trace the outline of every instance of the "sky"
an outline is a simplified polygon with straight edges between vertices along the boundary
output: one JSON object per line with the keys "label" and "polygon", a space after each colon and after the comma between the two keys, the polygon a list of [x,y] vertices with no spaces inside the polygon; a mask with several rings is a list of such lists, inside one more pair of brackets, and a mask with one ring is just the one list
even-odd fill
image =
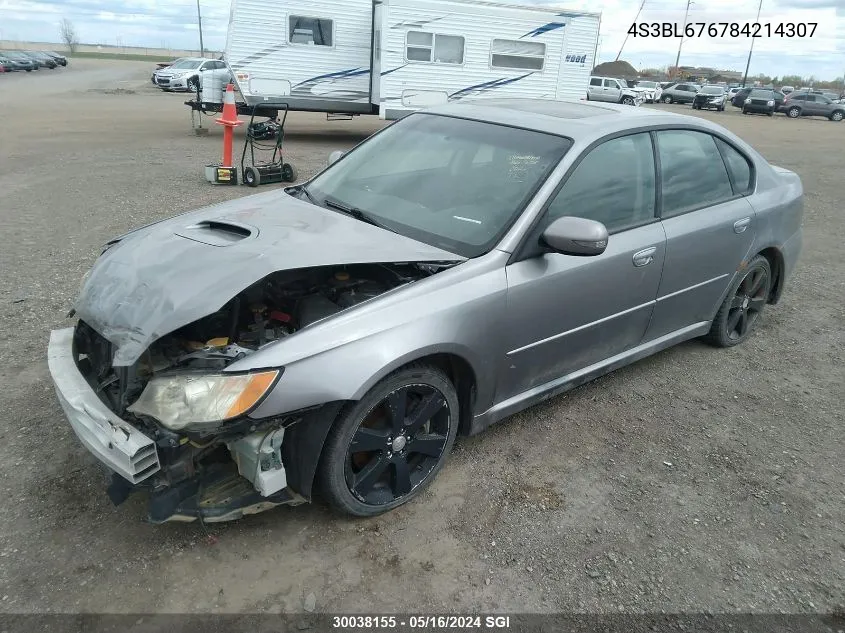
{"label": "sky", "polygon": [[[82,42],[93,44],[198,49],[196,0],[0,0],[0,40],[37,41],[59,41],[59,23],[64,16],[73,22]],[[827,80],[842,77],[845,72],[845,0],[762,0],[760,23],[819,23],[812,37],[798,38],[756,38],[749,74],[792,75]],[[639,69],[672,66],[678,53],[679,37],[625,37],[639,10],[642,0],[556,0],[551,6],[602,12],[598,62],[613,61],[624,43],[621,58]],[[730,70],[744,71],[751,42],[747,37],[705,37],[684,38],[679,65],[706,66]],[[755,22],[760,0],[693,0],[689,8],[689,23]],[[203,20],[203,34],[205,47],[221,51],[224,47],[230,0],[200,0]],[[683,26],[686,0],[646,0],[637,23],[668,22]],[[545,0],[514,0],[519,3],[548,4]]]}

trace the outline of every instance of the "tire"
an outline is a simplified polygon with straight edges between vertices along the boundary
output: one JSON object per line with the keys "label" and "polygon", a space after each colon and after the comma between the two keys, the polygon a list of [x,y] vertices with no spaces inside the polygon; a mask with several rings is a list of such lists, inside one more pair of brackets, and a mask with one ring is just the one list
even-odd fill
{"label": "tire", "polygon": [[408,502],[420,494],[442,468],[450,452],[457,433],[459,405],[456,390],[444,372],[431,366],[416,364],[398,370],[377,383],[361,400],[351,403],[342,411],[329,433],[318,468],[318,482],[323,497],[335,510],[360,517],[377,516]]}
{"label": "tire", "polygon": [[725,110],[725,106],[723,105],[718,108],[718,111],[723,112]]}
{"label": "tire", "polygon": [[283,163],[281,172],[282,180],[286,182],[295,182],[297,178],[297,172],[293,165],[289,163]]}
{"label": "tire", "polygon": [[730,347],[738,344],[747,339],[767,303],[771,288],[772,278],[770,265],[765,257],[758,255],[749,262],[743,275],[731,285],[724,301],[714,319],[709,332],[703,338],[707,343],[719,347]]}
{"label": "tire", "polygon": [[673,103],[673,99],[671,95],[667,95],[662,98],[663,103],[668,104],[669,104]]}
{"label": "tire", "polygon": [[253,167],[246,167],[243,171],[243,175],[244,183],[251,187],[256,187],[260,185],[261,181],[260,172]]}
{"label": "tire", "polygon": [[186,87],[189,92],[196,92],[199,88],[199,79],[196,77],[191,77],[186,83]]}
{"label": "tire", "polygon": [[796,107],[791,107],[787,112],[787,116],[790,118],[797,118],[800,116],[801,112],[800,108]]}
{"label": "tire", "polygon": [[767,113],[769,117],[773,117],[774,112],[773,114],[773,112],[769,112]]}
{"label": "tire", "polygon": [[631,97],[626,96],[622,98],[621,102],[623,105],[632,106],[634,105],[634,99]]}
{"label": "tire", "polygon": [[845,112],[837,110],[833,112],[830,116],[830,120],[833,121],[837,122],[842,121],[845,116]]}

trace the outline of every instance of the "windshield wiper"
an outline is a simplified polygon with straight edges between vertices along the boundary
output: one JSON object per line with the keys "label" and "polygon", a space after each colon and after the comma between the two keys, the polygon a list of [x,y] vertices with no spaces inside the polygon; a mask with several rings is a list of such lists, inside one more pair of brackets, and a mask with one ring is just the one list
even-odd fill
{"label": "windshield wiper", "polygon": [[302,184],[291,187],[291,190],[303,193],[311,203],[317,206],[321,206],[315,197],[309,192],[307,188],[304,184]]}
{"label": "windshield wiper", "polygon": [[350,206],[333,198],[326,196],[323,201],[324,206],[338,210],[355,218],[391,232],[397,232],[383,224],[364,211],[355,207]]}

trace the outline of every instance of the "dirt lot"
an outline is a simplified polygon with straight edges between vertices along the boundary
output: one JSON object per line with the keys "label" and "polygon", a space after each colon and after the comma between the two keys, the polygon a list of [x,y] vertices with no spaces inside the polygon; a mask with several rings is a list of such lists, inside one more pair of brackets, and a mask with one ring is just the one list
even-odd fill
{"label": "dirt lot", "polygon": [[[89,60],[59,70],[0,76],[0,230],[0,493],[0,612],[300,611],[312,593],[318,611],[737,611],[815,612],[845,609],[845,462],[842,458],[845,300],[845,188],[841,182],[845,122],[741,116],[737,110],[700,115],[720,121],[759,148],[771,161],[799,172],[807,190],[804,255],[781,304],[767,311],[755,336],[738,348],[719,351],[691,341],[520,414],[475,438],[460,440],[452,460],[420,500],[374,521],[339,518],[320,506],[285,508],[213,528],[210,540],[197,525],[147,525],[140,497],[114,509],[104,494],[101,472],[65,423],[48,378],[45,353],[49,329],[62,325],[81,278],[104,241],[131,228],[184,210],[254,192],[247,188],[212,187],[203,180],[202,166],[217,159],[222,137],[217,125],[205,139],[193,136],[184,97],[159,93],[148,82],[149,64]],[[289,155],[304,177],[318,169],[331,149],[349,147],[379,127],[376,118],[332,123],[317,115],[294,114],[289,125]]]}

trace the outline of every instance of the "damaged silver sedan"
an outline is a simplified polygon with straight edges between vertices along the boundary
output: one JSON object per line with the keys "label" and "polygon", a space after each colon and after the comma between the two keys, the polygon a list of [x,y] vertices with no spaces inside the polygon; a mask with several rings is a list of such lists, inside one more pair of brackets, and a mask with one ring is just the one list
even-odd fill
{"label": "damaged silver sedan", "polygon": [[149,495],[149,521],[222,521],[319,496],[341,511],[367,517],[393,509],[420,493],[442,467],[458,434],[473,434],[526,407],[682,341],[698,337],[723,348],[746,340],[766,305],[776,303],[801,251],[802,185],[795,173],[772,166],[734,135],[709,121],[656,111],[564,102],[490,100],[473,104],[455,104],[411,115],[371,137],[305,184],[242,198],[154,223],[109,242],[85,278],[72,312],[76,325],[50,334],[49,365],[60,402],[78,438],[113,476],[107,492],[116,504],[138,491]]}

